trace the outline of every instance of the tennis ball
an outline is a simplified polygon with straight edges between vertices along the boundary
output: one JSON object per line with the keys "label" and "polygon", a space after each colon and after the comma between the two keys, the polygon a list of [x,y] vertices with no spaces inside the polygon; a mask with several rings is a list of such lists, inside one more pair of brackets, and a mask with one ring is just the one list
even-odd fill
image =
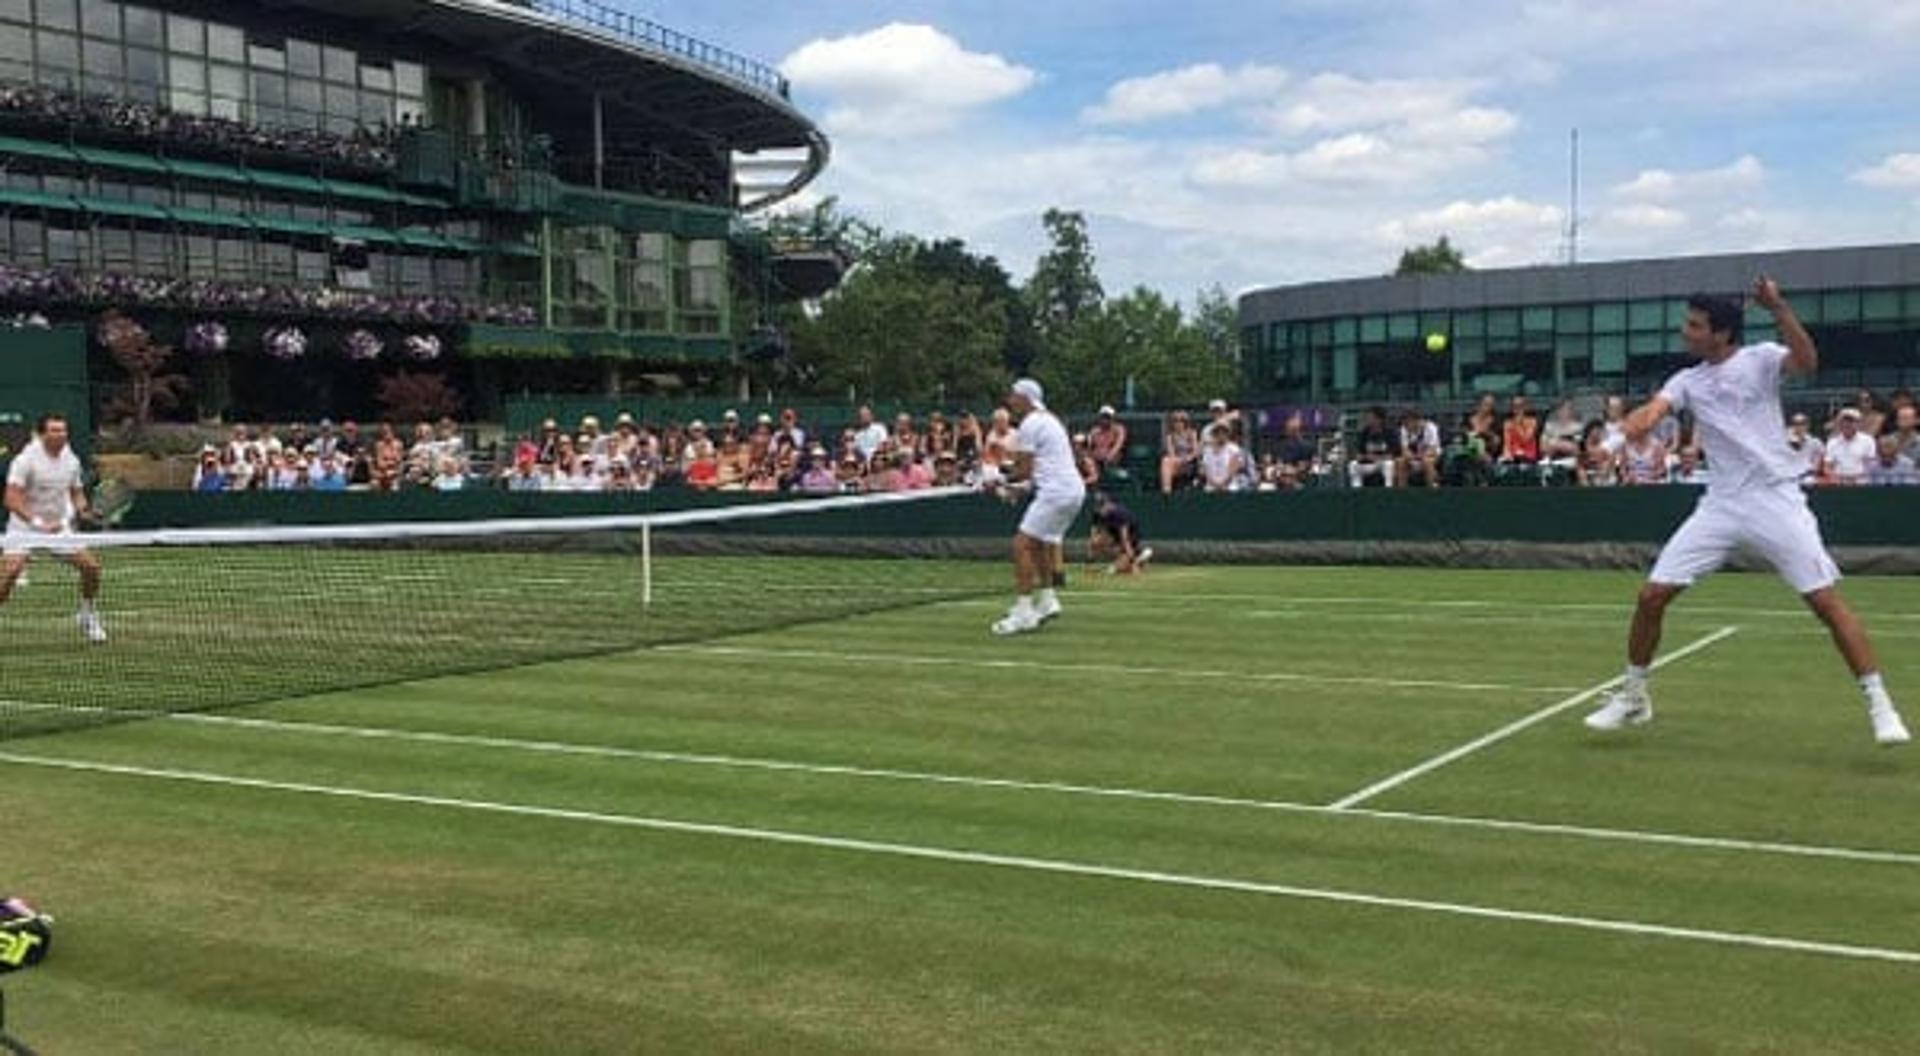
{"label": "tennis ball", "polygon": [[1445,352],[1448,346],[1448,338],[1444,333],[1429,333],[1425,339],[1425,347],[1431,353],[1439,354]]}

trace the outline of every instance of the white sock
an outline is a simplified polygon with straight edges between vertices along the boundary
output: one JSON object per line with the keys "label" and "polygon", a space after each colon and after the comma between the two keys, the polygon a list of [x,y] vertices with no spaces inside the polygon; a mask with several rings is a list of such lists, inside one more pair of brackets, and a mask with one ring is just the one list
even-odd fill
{"label": "white sock", "polygon": [[1626,668],[1624,679],[1626,685],[1632,687],[1644,687],[1650,673],[1649,668],[1645,666],[1629,664]]}
{"label": "white sock", "polygon": [[78,613],[83,616],[89,616],[93,615],[95,611],[94,604],[91,600],[86,599],[82,599],[79,604]]}
{"label": "white sock", "polygon": [[1032,594],[1023,594],[1018,596],[1014,608],[1014,613],[1028,613],[1033,611],[1034,605]]}
{"label": "white sock", "polygon": [[1868,697],[1869,703],[1873,703],[1875,697],[1886,694],[1882,675],[1876,671],[1862,676],[1858,679],[1858,683],[1863,693]]}
{"label": "white sock", "polygon": [[1037,596],[1037,602],[1042,606],[1050,607],[1058,604],[1056,592],[1050,588],[1045,588],[1038,591]]}

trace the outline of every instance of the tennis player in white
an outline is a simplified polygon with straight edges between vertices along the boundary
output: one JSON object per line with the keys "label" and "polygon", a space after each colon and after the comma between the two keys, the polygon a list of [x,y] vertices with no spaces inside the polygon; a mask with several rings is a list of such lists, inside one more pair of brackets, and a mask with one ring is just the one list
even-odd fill
{"label": "tennis player in white", "polygon": [[1736,549],[1746,549],[1768,562],[1826,626],[1861,687],[1876,742],[1889,746],[1908,743],[1910,736],[1886,688],[1865,629],[1835,588],[1839,575],[1799,484],[1805,460],[1787,445],[1779,394],[1782,373],[1809,374],[1819,366],[1816,346],[1773,280],[1762,277],[1754,283],[1754,301],[1772,313],[1785,346],[1771,342],[1740,346],[1743,308],[1738,300],[1697,295],[1690,299],[1682,334],[1690,354],[1701,362],[1676,373],[1656,396],[1625,419],[1625,438],[1637,440],[1671,413],[1690,411],[1712,472],[1707,491],[1690,517],[1667,542],[1639,595],[1628,642],[1628,664],[1622,686],[1584,721],[1592,729],[1609,731],[1650,722],[1654,713],[1646,684],[1668,604],[1697,579],[1718,569]]}
{"label": "tennis player in white", "polygon": [[0,605],[5,603],[24,572],[34,550],[45,550],[74,567],[79,574],[81,599],[75,620],[88,641],[98,644],[108,639],[95,605],[101,582],[101,564],[94,554],[70,540],[78,517],[87,510],[82,466],[68,443],[68,424],[64,416],[45,415],[35,424],[36,439],[23,447],[9,465],[4,498],[8,519],[4,542],[0,544]]}
{"label": "tennis player in white", "polygon": [[1052,583],[1053,549],[1060,546],[1085,502],[1086,493],[1068,433],[1062,423],[1045,408],[1043,389],[1036,380],[1017,380],[1008,399],[1008,407],[1019,420],[1016,452],[1007,476],[1014,490],[1031,490],[1031,498],[1012,544],[1018,597],[1011,611],[991,627],[994,635],[1015,635],[1034,631],[1062,610]]}

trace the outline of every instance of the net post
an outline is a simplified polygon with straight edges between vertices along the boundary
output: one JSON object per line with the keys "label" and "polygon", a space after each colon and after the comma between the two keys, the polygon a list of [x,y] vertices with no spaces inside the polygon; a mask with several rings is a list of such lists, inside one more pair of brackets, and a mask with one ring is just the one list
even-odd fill
{"label": "net post", "polygon": [[652,599],[653,585],[651,523],[642,523],[640,531],[641,541],[642,584],[642,608],[650,608]]}

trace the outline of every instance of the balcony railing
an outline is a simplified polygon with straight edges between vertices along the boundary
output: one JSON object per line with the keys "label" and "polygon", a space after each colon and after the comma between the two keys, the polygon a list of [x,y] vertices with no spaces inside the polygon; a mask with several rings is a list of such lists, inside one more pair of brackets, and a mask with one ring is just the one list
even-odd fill
{"label": "balcony railing", "polygon": [[527,5],[537,11],[598,32],[649,51],[686,60],[727,79],[763,93],[789,99],[789,82],[774,68],[596,0],[531,0]]}

